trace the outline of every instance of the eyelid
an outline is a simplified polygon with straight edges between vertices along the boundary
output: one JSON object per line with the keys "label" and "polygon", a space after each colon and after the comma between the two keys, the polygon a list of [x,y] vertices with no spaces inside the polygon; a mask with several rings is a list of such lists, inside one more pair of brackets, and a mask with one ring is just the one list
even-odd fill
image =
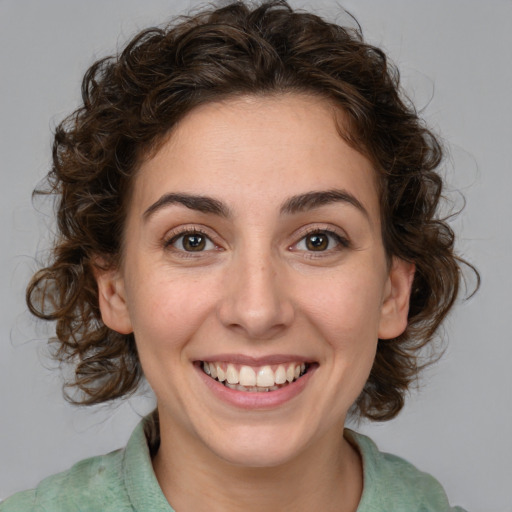
{"label": "eyelid", "polygon": [[191,250],[190,252],[171,247],[179,238],[188,235],[199,234],[207,238],[215,247],[218,251],[223,247],[218,243],[217,236],[209,230],[204,228],[204,226],[192,225],[186,225],[184,226],[179,226],[168,231],[166,233],[162,239],[162,244],[165,249],[173,249],[177,253],[197,256],[203,253],[211,252],[211,250],[199,251],[195,253]]}
{"label": "eyelid", "polygon": [[[289,250],[294,251],[296,246],[307,236],[317,233],[324,233],[335,238],[341,247],[346,248],[351,247],[351,242],[345,231],[338,227],[330,224],[322,224],[312,226],[310,225],[299,228],[292,236],[295,241],[288,246]],[[173,243],[179,238],[188,234],[199,234],[204,236],[209,239],[218,251],[224,249],[215,232],[201,225],[189,224],[191,225],[181,225],[166,232],[162,239],[162,244],[165,249],[170,249]],[[178,253],[188,254],[197,256],[203,253],[213,251],[211,250],[199,251],[196,253],[174,249]],[[316,252],[316,256],[321,256],[321,254],[329,254],[336,250],[336,248]],[[303,251],[308,252],[315,253],[315,251]]]}
{"label": "eyelid", "polygon": [[[331,225],[318,225],[314,226],[308,226],[297,231],[294,236],[296,241],[288,248],[293,251],[295,247],[307,237],[307,236],[319,233],[323,233],[334,237],[343,248],[347,248],[351,247],[351,241],[345,232],[339,228]],[[323,255],[332,254],[333,251],[336,251],[336,247],[332,249],[328,249],[324,251],[303,251],[310,253],[308,256],[316,257],[320,257]]]}

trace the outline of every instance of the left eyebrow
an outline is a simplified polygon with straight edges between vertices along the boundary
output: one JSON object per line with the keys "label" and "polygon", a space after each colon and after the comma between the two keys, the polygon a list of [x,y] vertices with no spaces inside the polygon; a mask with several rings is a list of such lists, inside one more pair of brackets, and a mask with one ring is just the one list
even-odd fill
{"label": "left eyebrow", "polygon": [[345,190],[332,189],[332,190],[310,192],[294,196],[287,200],[282,206],[280,210],[280,214],[293,214],[321,207],[329,204],[341,202],[352,205],[365,215],[369,219],[369,214],[360,201],[353,195]]}

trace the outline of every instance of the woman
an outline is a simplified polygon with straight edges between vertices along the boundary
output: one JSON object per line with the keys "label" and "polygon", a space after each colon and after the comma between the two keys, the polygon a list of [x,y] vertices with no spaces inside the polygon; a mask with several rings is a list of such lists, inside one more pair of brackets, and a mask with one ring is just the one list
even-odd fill
{"label": "woman", "polygon": [[383,52],[364,43],[359,34],[274,2],[252,9],[240,3],[206,11],[163,29],[150,29],[136,36],[118,57],[97,62],[84,77],[83,106],[60,125],[55,135],[53,168],[49,175],[50,191],[59,194],[58,219],[59,233],[51,264],[35,275],[26,293],[30,309],[38,317],[57,322],[58,358],[76,365],[69,398],[81,404],[103,403],[132,393],[144,375],[157,396],[157,411],[139,425],[124,450],[80,462],[68,471],[44,480],[36,490],[20,493],[0,506],[0,510],[177,510],[228,510],[445,511],[452,510],[439,483],[399,458],[380,453],[369,439],[343,428],[349,414],[381,421],[395,417],[404,405],[404,394],[419,371],[417,352],[429,342],[458,295],[460,259],[453,252],[453,232],[436,214],[443,182],[435,170],[441,159],[441,146],[399,95],[397,73],[387,63]]}

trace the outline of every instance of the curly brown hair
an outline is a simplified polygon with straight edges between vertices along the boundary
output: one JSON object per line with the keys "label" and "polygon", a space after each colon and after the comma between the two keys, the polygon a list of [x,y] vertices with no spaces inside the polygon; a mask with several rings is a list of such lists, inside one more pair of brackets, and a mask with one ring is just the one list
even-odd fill
{"label": "curly brown hair", "polygon": [[73,403],[92,404],[115,399],[137,390],[142,374],[133,334],[122,335],[106,327],[101,319],[94,268],[98,255],[114,269],[121,255],[124,223],[132,182],[142,160],[153,150],[177,122],[198,105],[236,95],[259,95],[294,92],[318,95],[337,105],[346,115],[350,125],[339,133],[373,162],[379,178],[384,245],[389,257],[394,256],[416,264],[407,330],[394,340],[380,340],[371,374],[355,406],[361,416],[376,420],[391,419],[403,408],[405,393],[422,366],[417,354],[431,339],[453,304],[459,289],[461,259],[454,254],[454,233],[438,213],[443,182],[436,170],[443,158],[439,141],[423,124],[413,106],[400,94],[399,75],[381,50],[364,42],[360,29],[340,27],[309,13],[295,11],[284,1],[272,1],[253,8],[241,2],[202,11],[191,17],[182,17],[163,28],[150,28],[136,35],[119,55],[102,59],[89,67],[82,84],[83,104],[57,127],[53,147],[53,166],[48,175],[46,193],[57,194],[58,235],[49,265],[36,273],[27,288],[27,302],[31,312],[41,319],[56,321],[55,358],[75,365],[74,379],[65,386],[79,390],[79,395],[65,394]]}

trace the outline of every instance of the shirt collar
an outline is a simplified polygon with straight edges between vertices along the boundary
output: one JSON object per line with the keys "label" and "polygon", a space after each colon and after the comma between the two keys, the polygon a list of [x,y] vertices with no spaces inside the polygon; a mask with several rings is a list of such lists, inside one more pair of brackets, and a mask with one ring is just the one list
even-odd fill
{"label": "shirt collar", "polygon": [[165,497],[159,485],[153,469],[151,458],[145,431],[145,427],[151,420],[151,415],[139,423],[132,434],[125,449],[123,460],[123,475],[125,486],[131,503],[136,512],[145,512],[149,510],[157,510],[163,512],[175,512]]}

